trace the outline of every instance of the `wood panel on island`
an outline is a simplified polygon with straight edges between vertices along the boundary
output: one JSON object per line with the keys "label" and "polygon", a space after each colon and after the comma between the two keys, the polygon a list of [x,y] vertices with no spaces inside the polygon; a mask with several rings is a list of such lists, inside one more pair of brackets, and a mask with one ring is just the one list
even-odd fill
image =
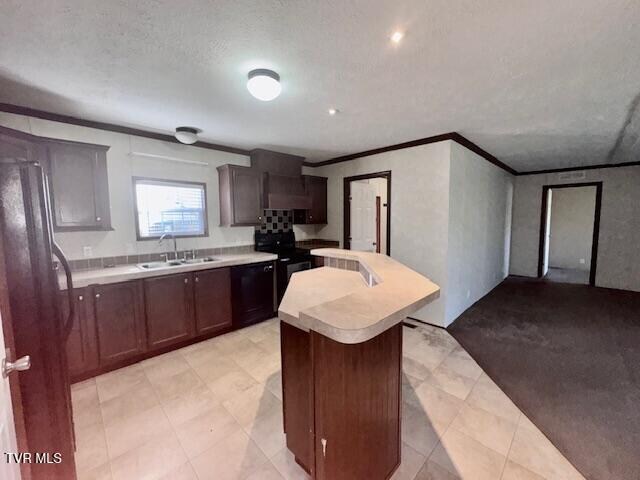
{"label": "wood panel on island", "polygon": [[[359,262],[359,271],[327,267],[298,272],[291,280],[280,307],[284,430],[287,446],[299,464],[316,480],[349,480],[355,478],[385,480],[391,477],[400,464],[401,454],[402,354],[402,319],[439,297],[439,287],[424,277],[385,255],[334,249],[317,249],[310,253],[327,258]],[[362,270],[375,279],[373,284],[364,281]]]}
{"label": "wood panel on island", "polygon": [[[74,289],[75,313],[73,325],[66,341],[67,360],[72,383],[128,365],[144,359],[170,351],[274,316],[274,292],[273,261],[254,264],[214,268],[129,281],[95,285]],[[59,297],[63,315],[68,312],[67,295],[65,290]],[[247,275],[247,267],[252,267],[263,275]],[[240,280],[240,284],[233,287],[232,276]],[[248,298],[248,291],[258,292],[257,296]]]}

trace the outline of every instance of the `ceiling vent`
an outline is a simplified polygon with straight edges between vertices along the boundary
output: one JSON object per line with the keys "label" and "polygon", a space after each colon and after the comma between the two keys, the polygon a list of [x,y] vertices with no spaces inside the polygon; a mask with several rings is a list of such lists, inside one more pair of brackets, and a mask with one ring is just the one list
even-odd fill
{"label": "ceiling vent", "polygon": [[567,172],[559,173],[559,174],[558,178],[562,180],[581,180],[586,178],[586,172],[584,171],[580,171],[576,172]]}

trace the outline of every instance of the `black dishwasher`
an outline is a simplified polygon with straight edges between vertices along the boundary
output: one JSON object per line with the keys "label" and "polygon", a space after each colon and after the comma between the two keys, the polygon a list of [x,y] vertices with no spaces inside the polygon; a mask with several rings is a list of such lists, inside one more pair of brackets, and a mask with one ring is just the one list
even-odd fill
{"label": "black dishwasher", "polygon": [[240,328],[271,318],[275,315],[276,307],[275,300],[276,296],[275,287],[275,271],[273,261],[260,263],[231,267],[232,307],[232,319],[234,328]]}

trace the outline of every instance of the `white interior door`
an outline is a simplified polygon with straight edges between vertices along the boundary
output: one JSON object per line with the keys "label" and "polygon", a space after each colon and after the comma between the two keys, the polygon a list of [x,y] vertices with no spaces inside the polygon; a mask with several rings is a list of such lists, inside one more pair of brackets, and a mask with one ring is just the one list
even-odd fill
{"label": "white interior door", "polygon": [[[0,451],[4,457],[6,453],[18,453],[14,422],[10,388],[8,378],[3,378],[0,374]],[[4,480],[18,480],[21,478],[19,465],[12,461],[8,463],[6,458],[0,458],[0,478]],[[6,356],[4,340],[4,336],[2,330],[2,322],[0,317],[0,359]]]}
{"label": "white interior door", "polygon": [[351,200],[350,205],[350,247],[352,250],[367,251],[375,251],[376,213],[375,214],[376,196],[376,187],[368,183],[363,182],[353,181],[350,187]]}

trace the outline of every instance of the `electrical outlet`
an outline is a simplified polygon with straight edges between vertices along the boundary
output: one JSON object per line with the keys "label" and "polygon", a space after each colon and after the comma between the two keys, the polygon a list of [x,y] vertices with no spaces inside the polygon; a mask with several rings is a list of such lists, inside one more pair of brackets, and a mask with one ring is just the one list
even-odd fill
{"label": "electrical outlet", "polygon": [[467,290],[466,294],[466,298],[469,299],[470,297],[470,290]]}
{"label": "electrical outlet", "polygon": [[584,258],[580,258],[580,264],[585,264],[585,262],[586,262]]}
{"label": "electrical outlet", "polygon": [[83,255],[85,258],[89,258],[93,256],[92,251],[92,247],[90,246],[84,246],[83,249]]}

